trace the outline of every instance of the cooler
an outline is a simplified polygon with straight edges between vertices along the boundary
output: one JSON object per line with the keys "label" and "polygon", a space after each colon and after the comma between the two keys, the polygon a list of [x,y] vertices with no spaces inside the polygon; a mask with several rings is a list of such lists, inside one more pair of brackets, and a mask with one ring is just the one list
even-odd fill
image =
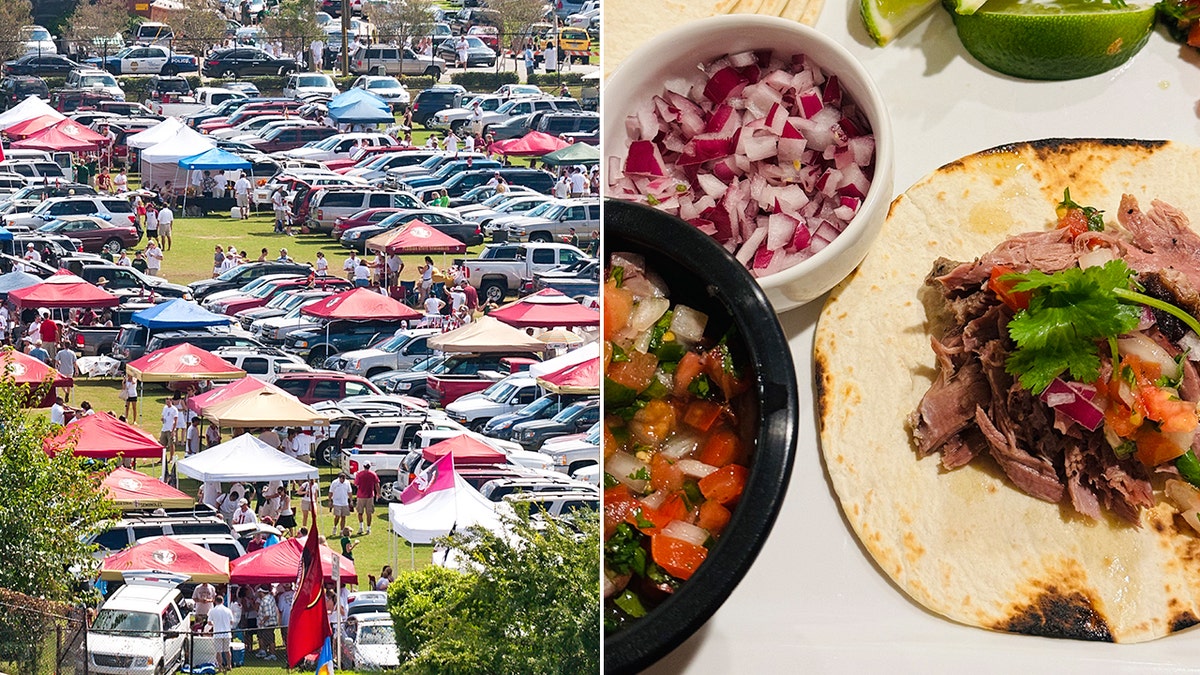
{"label": "cooler", "polygon": [[231,641],[232,666],[237,667],[243,666],[245,662],[245,644],[239,641]]}

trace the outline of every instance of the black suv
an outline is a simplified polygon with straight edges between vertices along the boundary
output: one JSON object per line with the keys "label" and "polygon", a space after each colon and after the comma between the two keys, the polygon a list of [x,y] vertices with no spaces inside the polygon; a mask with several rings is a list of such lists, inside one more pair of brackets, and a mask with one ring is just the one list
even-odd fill
{"label": "black suv", "polygon": [[42,78],[33,76],[12,76],[0,81],[0,105],[5,109],[11,108],[29,96],[37,96],[45,100],[49,100],[49,90],[47,84]]}
{"label": "black suv", "polygon": [[329,356],[341,352],[366,348],[382,338],[393,336],[398,326],[395,321],[378,319],[367,321],[331,321],[326,328],[301,331],[288,335],[286,339],[287,350],[304,358],[312,366],[319,367]]}
{"label": "black suv", "polygon": [[412,103],[413,122],[423,125],[436,113],[442,110],[461,106],[464,100],[465,90],[461,85],[441,85],[420,91]]}
{"label": "black suv", "polygon": [[166,102],[172,102],[182,97],[192,95],[192,89],[187,79],[181,76],[174,76],[154,75],[149,80],[144,90],[145,99]]}
{"label": "black suv", "polygon": [[544,113],[531,125],[532,129],[555,136],[563,134],[584,134],[595,132],[599,127],[599,114],[583,111],[565,112],[557,111]]}
{"label": "black suv", "polygon": [[273,57],[261,49],[241,46],[216,50],[204,59],[203,74],[209,77],[242,77],[254,75],[286,75],[303,69],[302,65],[293,59]]}
{"label": "black suv", "polygon": [[97,264],[81,265],[68,260],[67,269],[91,283],[96,284],[102,277],[105,281],[104,288],[110,292],[134,289],[150,292],[162,298],[182,298],[189,295],[190,291],[186,286],[170,283],[159,277],[154,277],[140,272],[132,267],[113,264]]}
{"label": "black suv", "polygon": [[308,265],[297,263],[270,261],[266,262],[251,262],[240,265],[221,274],[217,278],[197,281],[189,285],[197,303],[201,301],[210,295],[217,292],[239,288],[249,282],[264,275],[277,274],[297,274],[306,275],[312,271]]}
{"label": "black suv", "polygon": [[211,351],[224,347],[250,348],[264,353],[281,354],[278,350],[266,346],[254,339],[240,335],[201,330],[178,330],[159,333],[150,337],[145,353],[152,353],[157,350],[181,344],[185,342],[204,350]]}

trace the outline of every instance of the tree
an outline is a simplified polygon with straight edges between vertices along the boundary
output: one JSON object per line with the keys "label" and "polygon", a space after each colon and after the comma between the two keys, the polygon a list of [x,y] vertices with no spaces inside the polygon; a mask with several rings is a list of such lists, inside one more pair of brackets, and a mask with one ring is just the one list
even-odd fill
{"label": "tree", "polygon": [[264,25],[267,34],[271,39],[280,40],[288,53],[303,53],[307,45],[315,38],[324,38],[325,34],[315,20],[315,3],[311,0],[283,0],[274,13],[265,20]]}
{"label": "tree", "polygon": [[11,37],[7,40],[0,42],[0,58],[9,59],[22,55],[24,51],[23,43],[19,38],[21,27],[32,23],[32,6],[30,0],[0,0],[0,33]]}
{"label": "tree", "polygon": [[546,15],[546,4],[540,0],[489,0],[487,4],[488,8],[496,11],[500,18],[501,48],[507,42],[514,51],[518,51],[519,46],[513,43],[526,35],[533,24],[543,21]]}
{"label": "tree", "polygon": [[443,542],[461,559],[465,572],[434,568],[401,574],[389,588],[389,604],[402,654],[403,670],[414,673],[595,673],[599,668],[600,613],[599,574],[599,520],[596,512],[578,513],[572,527],[555,520],[519,511],[516,518],[506,519],[507,532],[501,536],[476,526]]}
{"label": "tree", "polygon": [[116,45],[113,38],[129,27],[130,21],[127,2],[123,0],[93,0],[80,2],[68,21],[67,37],[82,43],[80,51],[91,47],[93,41],[98,39],[106,41],[102,49],[106,51],[115,51]]}
{"label": "tree", "polygon": [[100,564],[91,556],[94,546],[84,543],[84,538],[98,531],[103,521],[116,513],[113,505],[99,488],[102,476],[91,461],[64,451],[50,458],[43,449],[43,439],[57,430],[45,417],[30,415],[22,408],[29,391],[6,374],[0,380],[0,483],[4,488],[0,493],[0,548],[0,588],[50,600],[65,601],[77,600],[80,595],[77,580],[94,578]]}
{"label": "tree", "polygon": [[416,37],[430,35],[433,27],[433,17],[430,10],[435,6],[432,0],[404,0],[381,3],[373,3],[367,8],[370,18],[377,28],[380,42],[404,46],[410,36]]}
{"label": "tree", "polygon": [[172,26],[176,35],[176,47],[181,43],[186,44],[187,50],[202,56],[211,48],[224,42],[228,24],[216,0],[189,0],[185,9],[177,14],[172,20]]}

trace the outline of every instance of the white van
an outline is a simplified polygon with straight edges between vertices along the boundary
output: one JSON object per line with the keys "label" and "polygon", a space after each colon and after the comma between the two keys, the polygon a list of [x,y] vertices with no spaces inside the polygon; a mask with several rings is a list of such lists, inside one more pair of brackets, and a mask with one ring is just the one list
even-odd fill
{"label": "white van", "polygon": [[104,675],[156,674],[172,672],[183,663],[185,636],[189,633],[190,613],[184,609],[182,593],[176,587],[189,580],[189,576],[148,571],[124,572],[125,585],[118,589],[100,608],[87,635],[88,672]]}

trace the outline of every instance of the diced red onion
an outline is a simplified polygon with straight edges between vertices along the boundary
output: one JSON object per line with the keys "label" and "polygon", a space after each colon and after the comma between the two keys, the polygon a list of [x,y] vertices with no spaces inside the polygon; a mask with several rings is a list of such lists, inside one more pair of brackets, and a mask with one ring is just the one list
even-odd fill
{"label": "diced red onion", "polygon": [[1068,418],[1086,428],[1095,431],[1104,421],[1104,412],[1090,400],[1086,398],[1060,378],[1055,378],[1039,397],[1047,405]]}

